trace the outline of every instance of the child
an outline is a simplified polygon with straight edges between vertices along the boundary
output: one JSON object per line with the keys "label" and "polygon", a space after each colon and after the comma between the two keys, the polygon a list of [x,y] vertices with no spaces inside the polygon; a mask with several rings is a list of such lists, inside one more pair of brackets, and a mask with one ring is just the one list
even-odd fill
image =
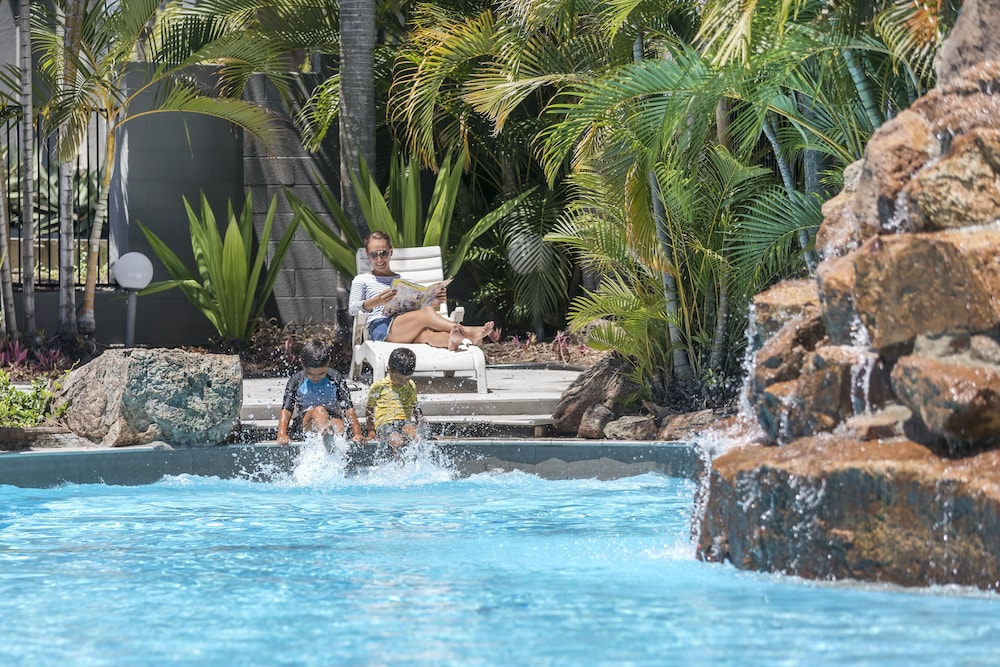
{"label": "child", "polygon": [[393,450],[397,451],[417,437],[417,429],[420,413],[417,404],[418,397],[416,386],[411,377],[415,368],[416,360],[414,351],[404,348],[397,348],[391,353],[387,363],[388,373],[386,377],[373,383],[370,388],[366,402],[366,418],[368,426],[368,438],[387,442]]}
{"label": "child", "polygon": [[314,432],[324,435],[331,433],[342,434],[345,428],[344,419],[349,420],[355,442],[361,442],[362,432],[348,387],[337,370],[329,368],[330,349],[319,340],[310,340],[303,348],[299,358],[303,368],[289,378],[284,393],[276,441],[282,445],[287,445],[290,439],[289,430],[297,436],[304,432]]}

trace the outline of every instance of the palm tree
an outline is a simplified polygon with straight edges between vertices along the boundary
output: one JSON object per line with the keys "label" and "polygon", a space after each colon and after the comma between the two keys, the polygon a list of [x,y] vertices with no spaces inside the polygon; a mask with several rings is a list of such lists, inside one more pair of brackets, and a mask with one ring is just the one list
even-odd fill
{"label": "palm tree", "polygon": [[20,122],[20,141],[22,204],[21,228],[22,256],[22,269],[21,273],[23,304],[26,332],[33,336],[36,332],[34,276],[34,258],[33,185],[32,180],[34,156],[34,116],[32,70],[33,70],[30,16],[32,5],[30,0],[22,0],[19,9],[19,30],[20,48],[19,52],[21,117]]}
{"label": "palm tree", "polygon": [[[601,197],[588,202],[599,215],[616,218],[601,201],[629,212],[623,223],[635,260],[673,276],[680,297],[679,326],[696,363],[707,358],[709,368],[720,362],[719,343],[732,296],[760,286],[762,281],[800,270],[812,229],[818,224],[819,201],[805,190],[807,181],[798,166],[808,150],[828,157],[827,187],[834,187],[841,167],[857,159],[881,117],[906,107],[927,84],[909,64],[904,50],[888,50],[853,8],[823,13],[827,3],[729,2],[707,2],[695,13],[701,22],[697,37],[686,40],[680,32],[645,33],[646,49],[667,56],[614,68],[564,91],[564,97],[548,107],[560,119],[541,133],[542,159],[548,174],[556,174],[572,156],[574,177],[600,184]],[[731,146],[734,158],[748,167],[759,163],[762,144],[771,146],[769,164],[776,168],[785,201],[777,206],[772,189],[727,224],[730,241],[716,257],[717,267],[729,267],[707,282],[684,259],[688,247],[710,247],[692,224],[662,226],[655,212],[657,199],[683,201],[682,191],[704,186],[686,175],[700,173],[708,147],[715,142]],[[606,15],[611,29],[641,25],[645,2],[615,2]],[[715,304],[701,312],[714,314],[715,326],[698,322],[687,293],[714,295]],[[727,135],[720,138],[719,110],[729,108],[731,113],[724,119]],[[803,241],[797,253],[789,251],[789,238]],[[659,246],[659,255],[642,254],[641,249]],[[655,168],[657,180],[639,176]],[[695,349],[712,341],[708,354]],[[867,25],[868,33],[848,28]]]}
{"label": "palm tree", "polygon": [[352,186],[352,179],[357,177],[357,169],[361,160],[372,166],[376,163],[375,139],[376,119],[375,111],[374,58],[376,42],[375,0],[340,0],[340,167],[341,201],[346,213],[362,237],[367,233],[367,226]]}
{"label": "palm tree", "polygon": [[[74,339],[78,333],[76,314],[76,265],[77,259],[75,229],[73,218],[73,160],[60,160],[56,156],[59,166],[59,332],[63,340]],[[63,45],[64,53],[79,53],[82,37],[82,26],[81,15],[86,0],[67,0],[64,16],[64,28]],[[60,83],[63,89],[68,89],[76,78],[77,72],[72,59],[66,59],[62,64],[64,68]],[[67,121],[59,126],[58,133],[63,144],[71,130]]]}
{"label": "palm tree", "polygon": [[[158,0],[104,0],[81,7],[79,52],[69,52],[64,38],[66,17],[71,15],[62,4],[58,13],[39,13],[34,35],[41,55],[39,70],[55,93],[49,104],[48,115],[60,129],[58,150],[60,161],[68,161],[76,152],[95,113],[106,123],[106,150],[95,217],[88,246],[85,290],[77,324],[82,334],[91,336],[96,326],[94,307],[100,241],[108,212],[108,197],[115,165],[117,134],[124,124],[137,117],[166,112],[198,113],[224,119],[267,142],[272,136],[271,120],[264,110],[238,98],[247,77],[255,71],[276,72],[281,64],[274,53],[262,48],[259,40],[249,39],[242,11],[256,5],[206,1],[191,9],[180,2],[163,3]],[[200,65],[214,66],[214,89],[197,81],[190,68]],[[131,107],[138,97],[156,93],[153,107],[135,114]],[[134,70],[133,64],[142,69],[140,78],[126,80]]]}

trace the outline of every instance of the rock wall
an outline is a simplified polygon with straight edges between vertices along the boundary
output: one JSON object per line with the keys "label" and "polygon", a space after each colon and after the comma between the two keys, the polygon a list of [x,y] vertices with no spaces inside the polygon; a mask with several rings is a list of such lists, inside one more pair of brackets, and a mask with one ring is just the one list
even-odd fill
{"label": "rock wall", "polygon": [[[916,585],[952,583],[1000,589],[998,514],[1000,504],[1000,342],[1000,61],[990,60],[953,75],[875,133],[862,160],[846,170],[844,191],[826,204],[816,243],[822,258],[815,280],[782,284],[754,299],[758,349],[749,384],[748,404],[763,432],[762,443],[743,446],[719,456],[713,463],[700,526],[699,556],[707,560],[730,560],[739,567],[785,572],[816,578],[848,577]],[[938,64],[951,74],[955,60]]]}

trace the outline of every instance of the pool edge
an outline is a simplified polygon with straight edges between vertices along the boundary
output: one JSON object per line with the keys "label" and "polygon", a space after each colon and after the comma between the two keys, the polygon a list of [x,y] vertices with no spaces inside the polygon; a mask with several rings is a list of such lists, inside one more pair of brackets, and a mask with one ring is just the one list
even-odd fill
{"label": "pool edge", "polygon": [[[38,450],[0,454],[0,484],[28,488],[47,488],[67,483],[80,484],[136,485],[153,483],[166,476],[186,474],[246,479],[265,482],[293,470],[302,445],[281,446],[265,443],[186,448],[148,447],[84,450]],[[482,440],[470,441],[447,440],[436,442],[437,447],[459,473],[468,475],[491,470],[519,470],[552,479],[594,478],[609,479],[653,472],[669,476],[696,479],[704,473],[705,463],[696,446],[685,442],[631,441]]]}

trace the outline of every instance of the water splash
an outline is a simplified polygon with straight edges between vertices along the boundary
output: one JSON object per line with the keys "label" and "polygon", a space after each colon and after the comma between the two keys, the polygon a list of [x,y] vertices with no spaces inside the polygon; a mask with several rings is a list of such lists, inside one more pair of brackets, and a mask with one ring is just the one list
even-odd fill
{"label": "water splash", "polygon": [[386,448],[380,449],[374,457],[359,457],[357,447],[343,436],[324,437],[310,434],[299,448],[299,457],[294,468],[283,482],[295,486],[330,486],[353,485],[402,487],[451,480],[458,476],[452,461],[430,440],[421,438],[406,447],[395,456]]}

